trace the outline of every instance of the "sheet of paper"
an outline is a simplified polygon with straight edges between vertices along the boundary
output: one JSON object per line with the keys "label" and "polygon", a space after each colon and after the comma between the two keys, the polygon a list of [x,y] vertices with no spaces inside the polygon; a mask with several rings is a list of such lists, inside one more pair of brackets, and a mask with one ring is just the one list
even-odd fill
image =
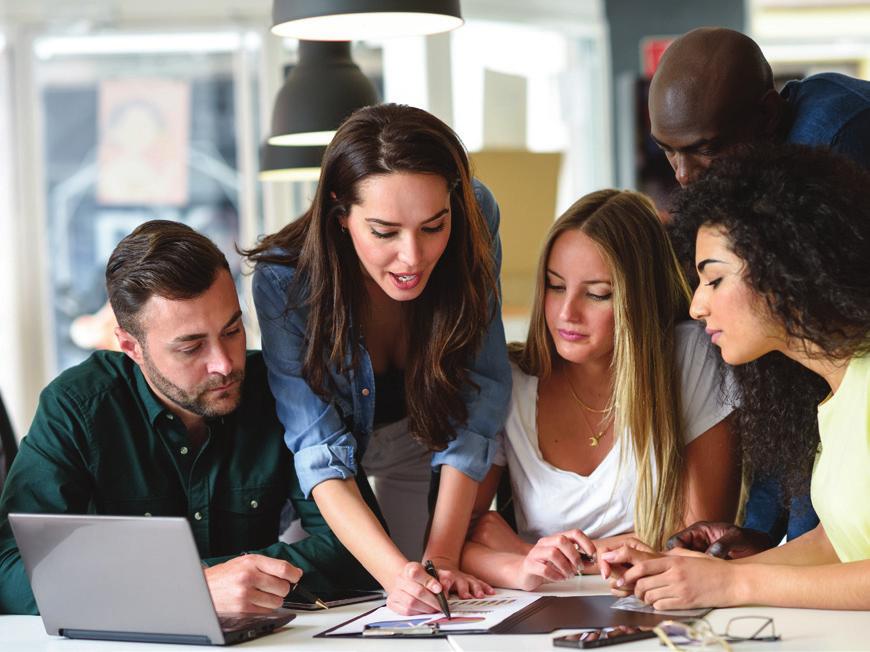
{"label": "sheet of paper", "polygon": [[448,620],[442,613],[417,616],[402,616],[385,606],[381,607],[366,615],[343,625],[325,635],[329,636],[355,634],[361,634],[366,625],[395,628],[405,626],[409,627],[437,623],[440,629],[446,632],[469,630],[487,630],[500,623],[538,599],[540,595],[496,594],[482,598],[465,600],[457,599],[448,600],[452,618]]}
{"label": "sheet of paper", "polygon": [[710,610],[705,608],[695,609],[673,610],[657,610],[633,596],[627,596],[615,601],[611,608],[637,612],[647,613],[679,617],[701,617]]}

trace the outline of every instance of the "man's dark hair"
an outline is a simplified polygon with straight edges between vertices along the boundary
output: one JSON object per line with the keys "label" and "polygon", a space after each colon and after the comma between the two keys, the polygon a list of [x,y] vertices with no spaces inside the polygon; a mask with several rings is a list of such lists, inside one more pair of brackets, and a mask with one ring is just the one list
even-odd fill
{"label": "man's dark hair", "polygon": [[119,243],[111,254],[106,267],[106,284],[108,296],[117,321],[122,328],[139,340],[142,334],[137,315],[144,305],[154,294],[169,299],[190,299],[203,293],[212,285],[218,272],[222,269],[229,271],[229,266],[225,256],[210,239],[181,223],[165,220],[151,220],[139,226]]}

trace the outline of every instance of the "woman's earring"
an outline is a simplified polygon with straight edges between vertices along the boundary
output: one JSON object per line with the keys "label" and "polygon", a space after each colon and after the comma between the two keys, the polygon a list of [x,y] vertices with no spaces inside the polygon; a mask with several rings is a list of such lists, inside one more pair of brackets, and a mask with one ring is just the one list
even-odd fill
{"label": "woman's earring", "polygon": [[348,229],[344,226],[340,226],[341,233],[344,235],[347,235],[348,233]]}

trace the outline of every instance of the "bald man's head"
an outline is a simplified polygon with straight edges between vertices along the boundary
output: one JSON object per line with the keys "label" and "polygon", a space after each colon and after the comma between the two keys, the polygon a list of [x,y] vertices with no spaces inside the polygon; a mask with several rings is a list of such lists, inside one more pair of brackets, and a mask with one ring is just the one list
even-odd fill
{"label": "bald man's head", "polygon": [[773,138],[783,114],[783,101],[774,88],[771,69],[757,44],[750,38],[738,32],[722,28],[700,28],[691,31],[674,41],[667,49],[652,80],[649,99],[652,136],[666,153],[680,184],[684,186],[698,179],[716,157],[731,153],[740,146]]}

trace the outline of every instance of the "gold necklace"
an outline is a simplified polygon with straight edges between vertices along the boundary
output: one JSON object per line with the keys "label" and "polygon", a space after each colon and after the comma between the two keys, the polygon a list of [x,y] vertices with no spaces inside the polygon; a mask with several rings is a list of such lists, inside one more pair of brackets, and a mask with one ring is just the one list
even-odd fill
{"label": "gold necklace", "polygon": [[[591,434],[588,438],[588,445],[591,447],[597,447],[602,439],[609,430],[610,422],[610,418],[605,418],[605,427],[596,434]],[[590,433],[595,432],[585,413],[581,412],[581,413]]]}
{"label": "gold necklace", "polygon": [[586,424],[591,434],[588,438],[588,445],[591,447],[597,447],[602,439],[608,431],[610,424],[610,418],[605,418],[605,426],[597,434],[593,434],[594,430],[585,412],[587,411],[599,414],[609,414],[612,410],[614,406],[610,406],[604,409],[595,409],[585,404],[579,397],[574,389],[569,376],[566,375],[566,379],[569,386],[569,390],[572,396],[579,405],[586,411],[581,411],[582,417]]}
{"label": "gold necklace", "polygon": [[566,379],[569,387],[570,392],[577,403],[587,411],[599,414],[611,413],[613,406],[609,406],[603,409],[596,409],[589,406],[579,398],[574,388],[569,376],[565,374]]}

